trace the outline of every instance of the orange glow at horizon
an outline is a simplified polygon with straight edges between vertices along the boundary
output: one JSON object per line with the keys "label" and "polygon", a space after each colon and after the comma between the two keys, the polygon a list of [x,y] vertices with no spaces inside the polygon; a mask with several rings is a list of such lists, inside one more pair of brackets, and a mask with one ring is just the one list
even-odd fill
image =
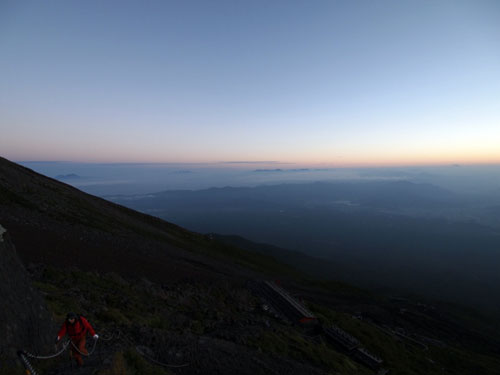
{"label": "orange glow at horizon", "polygon": [[113,153],[105,155],[94,153],[92,157],[83,154],[59,153],[39,152],[35,153],[8,153],[0,156],[17,161],[63,161],[89,163],[153,163],[198,164],[202,165],[217,164],[235,167],[254,164],[273,165],[287,164],[295,166],[307,166],[345,168],[356,167],[391,167],[414,166],[433,166],[459,164],[464,165],[475,165],[500,164],[500,152],[466,153],[430,153],[426,155],[409,154],[405,155],[394,155],[389,152],[381,153],[353,153],[336,156],[328,155],[280,155],[276,154],[258,157],[242,157],[238,155],[231,157],[227,155],[212,155],[205,157],[198,155],[177,155],[176,157],[166,156],[156,152],[149,156],[144,153],[122,154]]}

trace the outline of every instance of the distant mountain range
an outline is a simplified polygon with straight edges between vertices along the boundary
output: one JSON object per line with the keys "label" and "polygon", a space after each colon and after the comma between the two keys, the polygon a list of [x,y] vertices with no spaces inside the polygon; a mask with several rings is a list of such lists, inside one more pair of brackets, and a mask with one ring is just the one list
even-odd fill
{"label": "distant mountain range", "polygon": [[[238,235],[254,242],[270,244],[280,248],[296,251],[295,255],[277,252],[277,258],[305,272],[313,270],[318,277],[327,278],[333,275],[338,279],[367,288],[404,291],[500,311],[500,301],[492,297],[500,292],[500,276],[495,268],[500,262],[500,224],[495,202],[477,201],[468,196],[462,196],[431,184],[416,183],[400,180],[324,182],[216,188],[193,191],[179,190],[136,196],[114,196],[109,199],[137,210],[171,221],[198,232]],[[298,253],[323,260],[313,267],[308,261],[299,261]]]}
{"label": "distant mountain range", "polygon": [[328,169],[312,169],[308,168],[290,169],[285,169],[277,168],[275,169],[257,169],[253,171],[256,172],[267,172],[272,173],[289,172],[293,173],[294,172],[308,172],[315,171],[313,172],[324,171],[328,171]]}

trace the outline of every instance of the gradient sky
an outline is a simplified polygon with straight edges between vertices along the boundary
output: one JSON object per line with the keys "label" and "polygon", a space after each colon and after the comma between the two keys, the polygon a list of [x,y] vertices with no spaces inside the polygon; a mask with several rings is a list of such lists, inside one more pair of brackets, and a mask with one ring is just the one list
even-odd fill
{"label": "gradient sky", "polygon": [[468,163],[500,163],[500,1],[257,1],[0,1],[0,155],[15,160],[64,160],[94,162],[206,162],[252,160],[268,160],[306,164],[353,165]]}

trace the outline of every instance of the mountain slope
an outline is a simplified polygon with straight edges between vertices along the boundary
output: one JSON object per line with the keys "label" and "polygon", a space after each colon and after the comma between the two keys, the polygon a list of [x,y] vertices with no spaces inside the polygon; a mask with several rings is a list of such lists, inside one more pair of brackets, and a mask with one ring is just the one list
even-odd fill
{"label": "mountain slope", "polygon": [[[248,266],[264,271],[267,266],[274,273],[277,269],[289,274],[294,272],[266,256],[248,257],[246,252],[224,245],[220,245],[202,236],[167,222],[126,208],[82,192],[70,186],[44,176],[0,157],[0,220],[16,240],[18,251],[25,262],[40,262],[65,267],[76,266],[83,269],[95,269],[133,275],[145,275],[161,282],[193,278],[203,279],[250,276]],[[239,263],[248,267],[238,267]]]}
{"label": "mountain slope", "polygon": [[[0,319],[0,332],[1,336],[0,345],[0,368],[16,367],[11,359],[15,358],[16,352],[20,347],[34,353],[40,350],[47,349],[52,341],[49,339],[50,333],[54,328],[48,309],[39,293],[32,287],[30,279],[17,254],[8,232],[0,224],[0,294],[1,298]],[[39,321],[44,321],[43,325],[38,324]]]}
{"label": "mountain slope", "polygon": [[[337,283],[312,281],[254,248],[247,251],[183,229],[175,225],[91,196],[0,158],[0,223],[7,228],[22,257],[29,267],[34,284],[43,294],[54,318],[60,325],[68,309],[84,314],[108,341],[99,342],[101,353],[87,361],[83,374],[245,374],[370,374],[374,372],[347,353],[329,344],[321,329],[335,324],[356,337],[370,351],[382,357],[385,367],[398,374],[500,374],[498,328],[494,322],[474,313],[408,299],[388,299]],[[264,278],[281,278],[283,287],[317,316],[320,324],[311,332],[264,308],[265,301],[252,294],[246,281]],[[63,375],[71,373],[67,362],[62,358],[49,363],[37,362],[42,374]],[[159,361],[176,365],[187,363],[187,367],[162,369],[146,361],[136,348]]]}

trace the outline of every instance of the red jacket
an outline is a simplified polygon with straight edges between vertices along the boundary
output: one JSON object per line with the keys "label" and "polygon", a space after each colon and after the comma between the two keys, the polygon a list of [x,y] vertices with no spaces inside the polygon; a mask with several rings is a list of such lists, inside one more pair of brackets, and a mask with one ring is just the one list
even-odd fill
{"label": "red jacket", "polygon": [[71,324],[67,321],[64,322],[58,334],[58,339],[61,339],[67,333],[73,341],[77,341],[82,339],[86,334],[88,330],[91,336],[95,336],[95,331],[88,321],[84,317],[80,317],[76,318],[75,323]]}

